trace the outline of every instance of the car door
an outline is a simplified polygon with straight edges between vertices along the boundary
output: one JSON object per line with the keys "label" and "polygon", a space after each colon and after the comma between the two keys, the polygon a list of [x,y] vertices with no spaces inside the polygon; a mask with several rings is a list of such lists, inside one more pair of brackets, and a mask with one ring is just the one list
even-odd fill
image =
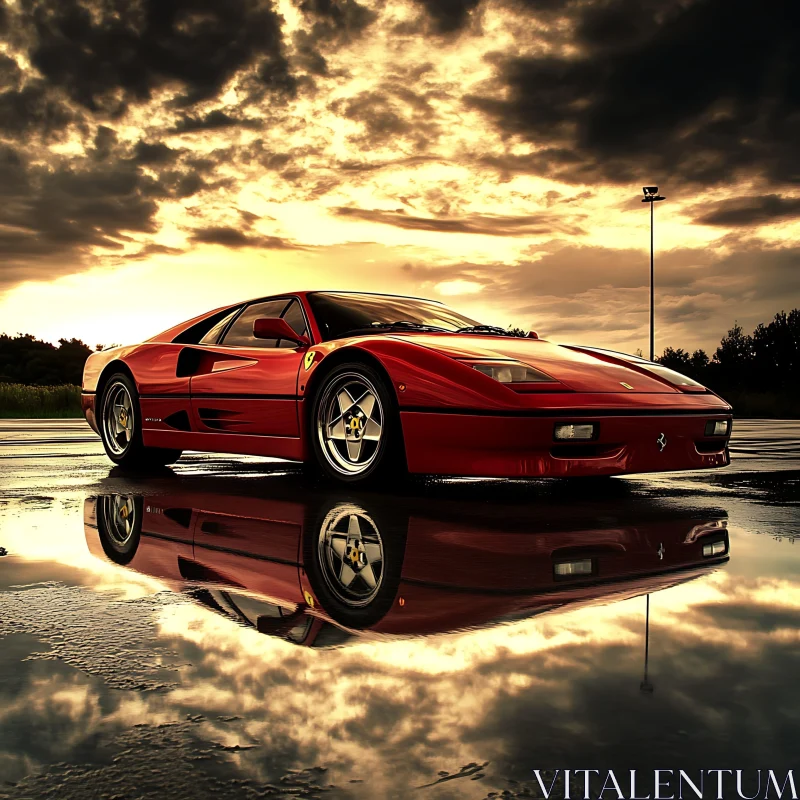
{"label": "car door", "polygon": [[196,563],[208,569],[216,582],[230,588],[238,588],[273,600],[288,607],[304,602],[299,575],[299,567],[304,507],[295,503],[245,497],[223,498],[215,502],[210,498],[202,509],[197,509],[194,537],[194,556]]}
{"label": "car door", "polygon": [[221,335],[221,340],[217,345],[205,344],[194,368],[190,383],[193,428],[198,431],[237,435],[246,434],[279,437],[299,437],[297,378],[307,348],[285,340],[264,340],[253,337],[253,324],[257,318],[282,317],[297,333],[308,335],[308,327],[303,309],[296,298],[284,297],[252,303],[245,307]]}

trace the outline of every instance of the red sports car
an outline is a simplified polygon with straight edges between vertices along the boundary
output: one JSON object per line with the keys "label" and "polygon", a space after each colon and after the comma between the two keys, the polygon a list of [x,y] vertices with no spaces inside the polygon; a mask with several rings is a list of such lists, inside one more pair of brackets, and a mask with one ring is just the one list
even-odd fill
{"label": "red sports car", "polygon": [[589,347],[560,345],[476,322],[437,302],[409,297],[361,293],[318,291],[274,296],[220,308],[173,327],[141,344],[117,347],[90,355],[83,377],[83,407],[89,424],[101,435],[108,455],[118,465],[139,467],[173,462],[186,450],[262,455],[313,463],[331,478],[354,483],[393,471],[470,476],[593,476],[727,466],[732,419],[730,404],[693,380],[643,358]]}

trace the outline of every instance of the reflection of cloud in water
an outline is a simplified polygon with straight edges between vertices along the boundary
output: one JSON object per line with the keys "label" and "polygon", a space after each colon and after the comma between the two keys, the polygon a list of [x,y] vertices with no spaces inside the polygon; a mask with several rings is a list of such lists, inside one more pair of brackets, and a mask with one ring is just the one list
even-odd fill
{"label": "reflection of cloud in water", "polygon": [[[103,714],[118,721],[197,718],[193,732],[216,747],[245,748],[228,755],[242,775],[268,781],[273,771],[263,763],[268,754],[288,769],[318,764],[331,766],[331,781],[364,772],[372,774],[371,790],[429,782],[441,768],[455,771],[468,762],[489,760],[504,773],[569,762],[628,767],[680,759],[683,766],[696,757],[726,759],[741,766],[756,762],[758,752],[776,764],[789,755],[779,733],[792,720],[779,698],[797,667],[795,610],[800,604],[797,588],[785,582],[738,583],[722,572],[651,596],[651,677],[658,688],[651,698],[637,691],[642,668],[643,598],[490,628],[416,640],[361,642],[348,648],[323,652],[304,649],[241,627],[192,603],[162,603],[159,595],[146,602],[123,602],[111,630],[124,622],[131,649],[122,661],[85,662],[72,652],[64,659],[83,670],[103,675],[108,686],[139,645],[146,657],[156,641],[182,663],[179,684],[161,693],[140,695],[135,711],[103,709]],[[102,706],[86,686],[46,688],[68,741],[81,751],[80,740],[102,725],[96,709]],[[73,610],[59,619],[65,640],[78,641],[107,602],[80,588],[60,600]],[[18,619],[14,629],[43,635],[45,625],[34,622],[51,608],[52,587],[10,594],[28,599],[27,623]],[[741,599],[750,596],[775,613],[765,629],[757,612],[743,616]],[[130,666],[154,686],[159,657]],[[743,714],[761,735],[736,738]],[[25,698],[42,697],[42,683],[28,684]],[[94,640],[94,651],[107,646],[102,638]],[[33,704],[34,717],[47,711]],[[493,782],[491,764],[484,785]],[[181,756],[190,759],[191,746]]]}
{"label": "reflection of cloud in water", "polygon": [[109,600],[79,587],[67,587],[52,581],[0,593],[0,639],[20,632],[48,645],[27,657],[35,659],[57,659],[91,675],[100,676],[109,686],[121,689],[158,689],[174,683],[176,675],[170,675],[178,666],[168,646],[153,640],[158,638],[155,612],[166,605],[185,602],[178,595],[163,592],[133,601]]}

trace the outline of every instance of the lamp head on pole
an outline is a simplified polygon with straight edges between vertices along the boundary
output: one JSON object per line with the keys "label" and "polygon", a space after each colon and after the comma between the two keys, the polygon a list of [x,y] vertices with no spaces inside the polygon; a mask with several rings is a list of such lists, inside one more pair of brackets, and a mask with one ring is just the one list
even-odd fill
{"label": "lamp head on pole", "polygon": [[643,187],[644,199],[643,197],[642,202],[650,203],[658,201],[665,200],[666,198],[658,194],[658,187],[654,186],[650,186],[646,187]]}

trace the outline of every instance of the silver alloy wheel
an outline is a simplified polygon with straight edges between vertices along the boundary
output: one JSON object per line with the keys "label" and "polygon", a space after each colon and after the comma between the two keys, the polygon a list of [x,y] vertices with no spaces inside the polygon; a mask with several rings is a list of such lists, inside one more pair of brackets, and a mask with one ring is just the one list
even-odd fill
{"label": "silver alloy wheel", "polygon": [[353,504],[341,504],[332,509],[325,518],[320,529],[318,541],[318,554],[321,571],[328,588],[340,601],[353,608],[365,607],[375,599],[383,582],[384,570],[384,551],[382,539],[376,524],[363,508]]}
{"label": "silver alloy wheel", "polygon": [[136,524],[136,511],[133,498],[129,496],[115,495],[103,497],[103,509],[106,522],[106,531],[114,547],[120,549],[126,546],[135,532]]}
{"label": "silver alloy wheel", "polygon": [[364,471],[376,460],[384,430],[385,415],[377,390],[370,380],[356,372],[346,372],[336,377],[325,389],[318,407],[316,426],[321,449],[328,463],[338,472],[348,475],[358,475]]}
{"label": "silver alloy wheel", "polygon": [[103,405],[102,418],[104,437],[111,451],[116,455],[123,455],[128,448],[132,439],[134,430],[134,414],[132,398],[126,385],[120,381],[116,381],[106,391]]}

